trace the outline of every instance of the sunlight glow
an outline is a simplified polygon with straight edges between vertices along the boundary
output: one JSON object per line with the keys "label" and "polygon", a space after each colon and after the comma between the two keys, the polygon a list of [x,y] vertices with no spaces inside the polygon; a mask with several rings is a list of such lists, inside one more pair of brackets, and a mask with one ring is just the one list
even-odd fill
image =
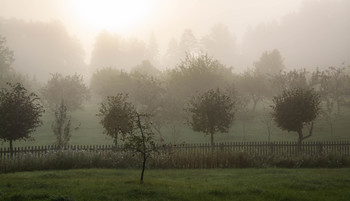
{"label": "sunlight glow", "polygon": [[126,32],[133,27],[138,25],[147,19],[146,18],[150,16],[152,9],[154,5],[154,0],[75,0],[71,1],[75,14],[81,22],[88,26],[95,29],[104,29],[112,31],[122,32]]}

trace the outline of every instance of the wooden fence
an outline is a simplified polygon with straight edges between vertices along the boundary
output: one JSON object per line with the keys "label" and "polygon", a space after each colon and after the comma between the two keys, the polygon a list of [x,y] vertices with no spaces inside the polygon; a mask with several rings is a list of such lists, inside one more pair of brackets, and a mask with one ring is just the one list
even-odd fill
{"label": "wooden fence", "polygon": [[[196,153],[223,152],[245,152],[251,154],[264,156],[271,155],[281,155],[292,156],[300,153],[311,155],[333,154],[342,155],[346,155],[350,156],[350,141],[338,141],[316,142],[304,142],[300,148],[296,142],[289,142],[284,141],[280,142],[234,142],[216,143],[213,148],[209,143],[201,144],[189,144],[167,145],[158,145],[160,152],[164,154],[180,153],[185,154]],[[26,154],[30,154],[34,156],[39,157],[48,153],[59,150],[57,146],[32,146],[30,147],[14,147],[13,152],[14,157]],[[63,148],[63,150],[76,151],[104,152],[111,151],[116,151],[122,149],[122,145],[117,147],[110,145],[71,145]],[[10,148],[0,148],[0,159],[10,158]]]}
{"label": "wooden fence", "polygon": [[[114,146],[110,145],[71,145],[64,147],[60,149],[58,146],[54,145],[49,145],[47,146],[36,146],[18,147],[14,147],[13,150],[13,155],[14,157],[19,156],[25,154],[30,154],[36,157],[40,157],[50,152],[59,151],[57,150],[76,151],[85,151],[104,152],[113,150],[117,150]],[[10,158],[11,157],[10,152],[11,154],[10,148],[0,148],[0,159]]]}
{"label": "wooden fence", "polygon": [[[301,147],[295,142],[280,141],[282,142],[233,142],[219,143],[215,144],[214,149],[215,151],[230,152],[246,152],[252,154],[265,156],[268,155],[295,155],[301,152],[305,154],[313,155],[324,154],[329,154],[350,155],[350,141],[339,141],[317,142],[306,142],[302,143]],[[187,153],[203,153],[207,152],[212,151],[213,147],[209,144],[185,144],[181,145],[175,145],[171,147],[178,152]]]}

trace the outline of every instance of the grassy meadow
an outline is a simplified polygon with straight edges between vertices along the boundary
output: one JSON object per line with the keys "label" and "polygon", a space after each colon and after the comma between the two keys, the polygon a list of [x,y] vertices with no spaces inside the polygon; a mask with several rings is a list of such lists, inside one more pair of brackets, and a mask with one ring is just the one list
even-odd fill
{"label": "grassy meadow", "polygon": [[25,201],[35,200],[40,201],[93,201],[126,200],[130,201],[137,200],[168,201],[177,200],[186,201],[243,200],[248,201],[252,200],[285,201],[297,200],[302,201],[346,201],[350,199],[350,169],[222,169],[200,170],[147,170],[145,174],[145,184],[139,184],[139,170],[87,169],[87,170],[47,171],[0,174],[0,201],[10,200]]}
{"label": "grassy meadow", "polygon": [[[114,140],[103,133],[103,129],[99,122],[99,117],[97,116],[99,103],[86,103],[82,109],[76,111],[71,114],[72,120],[72,136],[70,142],[73,145],[101,145],[112,144]],[[250,141],[268,141],[268,134],[266,126],[263,122],[263,112],[262,105],[258,105],[260,106],[255,113],[253,118],[246,123],[245,130],[242,122],[237,116],[229,133],[220,133],[215,136],[215,142]],[[314,124],[313,136],[307,140],[313,141],[336,140],[343,140],[350,139],[350,123],[350,110],[344,110],[341,115],[334,119],[334,130],[332,136],[329,124],[321,117]],[[166,125],[162,127],[162,133],[166,143],[210,143],[210,137],[206,136],[202,133],[192,131],[186,123],[184,122],[176,125],[174,130],[173,126]],[[55,143],[55,137],[52,131],[51,126],[53,119],[53,113],[47,110],[42,118],[43,123],[32,136],[35,140],[27,141],[18,141],[14,142],[14,146],[26,146],[51,145]],[[273,125],[270,139],[273,141],[297,141],[297,136],[294,132],[289,133],[280,129]],[[8,147],[8,143],[1,142],[0,147]],[[79,130],[73,129],[80,124]],[[265,107],[269,107],[267,103]]]}

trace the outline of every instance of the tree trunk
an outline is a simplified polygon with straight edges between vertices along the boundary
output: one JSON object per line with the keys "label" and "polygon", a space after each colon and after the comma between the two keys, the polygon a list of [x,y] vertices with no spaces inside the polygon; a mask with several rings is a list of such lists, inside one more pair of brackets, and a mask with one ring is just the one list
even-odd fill
{"label": "tree trunk", "polygon": [[156,127],[158,126],[153,126],[153,127],[158,134],[159,134],[160,140],[162,143],[164,140],[163,136],[160,129],[161,128]]}
{"label": "tree trunk", "polygon": [[340,115],[340,110],[341,112],[340,108],[341,102],[339,99],[339,98],[336,100],[337,104],[337,114]]}
{"label": "tree trunk", "polygon": [[334,129],[333,128],[333,124],[332,120],[330,120],[331,122],[330,121],[331,133],[332,138],[333,137]]}
{"label": "tree trunk", "polygon": [[301,151],[302,146],[303,136],[302,130],[301,128],[298,132],[298,141],[297,148],[298,154],[300,154],[302,150]]}
{"label": "tree trunk", "polygon": [[13,157],[13,141],[11,138],[10,143],[10,156],[12,160]]}
{"label": "tree trunk", "polygon": [[259,100],[260,99],[254,99],[253,101],[253,105],[252,112],[255,112],[257,104],[258,104]]}
{"label": "tree trunk", "polygon": [[146,160],[147,158],[145,152],[143,155],[143,162],[141,176],[141,180],[140,181],[142,185],[143,183],[144,172],[145,170]]}
{"label": "tree trunk", "polygon": [[215,148],[213,147],[215,146],[214,141],[214,133],[212,132],[210,133],[211,137],[211,144],[212,150],[213,152]]}
{"label": "tree trunk", "polygon": [[242,130],[243,128],[243,140],[245,143],[246,139],[246,124],[245,119],[242,123],[242,128],[243,126]]}
{"label": "tree trunk", "polygon": [[140,180],[141,184],[143,184],[143,180],[145,168],[146,161],[147,157],[146,152],[147,150],[146,149],[145,138],[142,127],[140,119],[140,115],[138,114],[137,113],[138,126],[140,130],[142,137],[142,148],[143,162],[141,175],[141,179]]}
{"label": "tree trunk", "polygon": [[114,141],[115,147],[115,151],[119,151],[118,146],[118,129],[115,129],[114,133],[115,131],[115,138],[113,139]]}

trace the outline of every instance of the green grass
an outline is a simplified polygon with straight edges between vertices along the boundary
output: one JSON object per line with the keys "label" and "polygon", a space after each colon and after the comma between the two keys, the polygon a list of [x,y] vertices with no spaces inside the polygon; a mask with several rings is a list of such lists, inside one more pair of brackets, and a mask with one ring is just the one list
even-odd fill
{"label": "green grass", "polygon": [[[82,110],[75,111],[71,114],[72,118],[72,127],[75,127],[81,123],[79,130],[73,130],[70,144],[75,145],[99,145],[112,144],[113,140],[109,137],[103,134],[103,129],[99,122],[99,117],[96,116],[99,105],[96,103],[87,103]],[[249,141],[267,141],[268,135],[266,127],[264,123],[262,123],[262,105],[259,105],[255,117],[248,122],[245,129],[247,131],[243,134],[243,125],[237,116],[229,132],[230,133],[218,133],[214,138],[216,142]],[[331,136],[330,127],[324,119],[320,118],[315,122],[313,136],[307,140],[311,141],[338,140],[350,139],[350,133],[348,132],[350,129],[350,109],[342,110],[342,114],[335,119],[334,126],[334,134]],[[176,136],[172,135],[173,130],[170,126],[165,126],[162,128],[163,136],[166,142],[177,143],[210,143],[210,137],[198,132],[193,132],[187,125],[179,123],[176,127]],[[35,140],[33,141],[15,141],[13,146],[27,146],[50,145],[55,144],[55,137],[51,129],[53,114],[47,111],[43,117],[43,125],[38,128],[36,132],[32,134]],[[275,126],[273,126],[271,137],[271,141],[297,141],[297,133],[283,131]],[[8,147],[8,143],[2,143],[0,140],[0,147]],[[268,102],[264,107],[268,107]]]}
{"label": "green grass", "polygon": [[176,200],[186,201],[241,200],[249,201],[253,200],[286,201],[291,200],[306,201],[346,201],[350,199],[350,169],[223,169],[201,170],[146,170],[145,175],[145,181],[143,185],[139,184],[139,170],[117,170],[91,169],[89,170],[47,171],[0,174],[0,201],[7,200],[59,200],[90,201],[126,200],[130,201],[137,200],[167,201]]}

